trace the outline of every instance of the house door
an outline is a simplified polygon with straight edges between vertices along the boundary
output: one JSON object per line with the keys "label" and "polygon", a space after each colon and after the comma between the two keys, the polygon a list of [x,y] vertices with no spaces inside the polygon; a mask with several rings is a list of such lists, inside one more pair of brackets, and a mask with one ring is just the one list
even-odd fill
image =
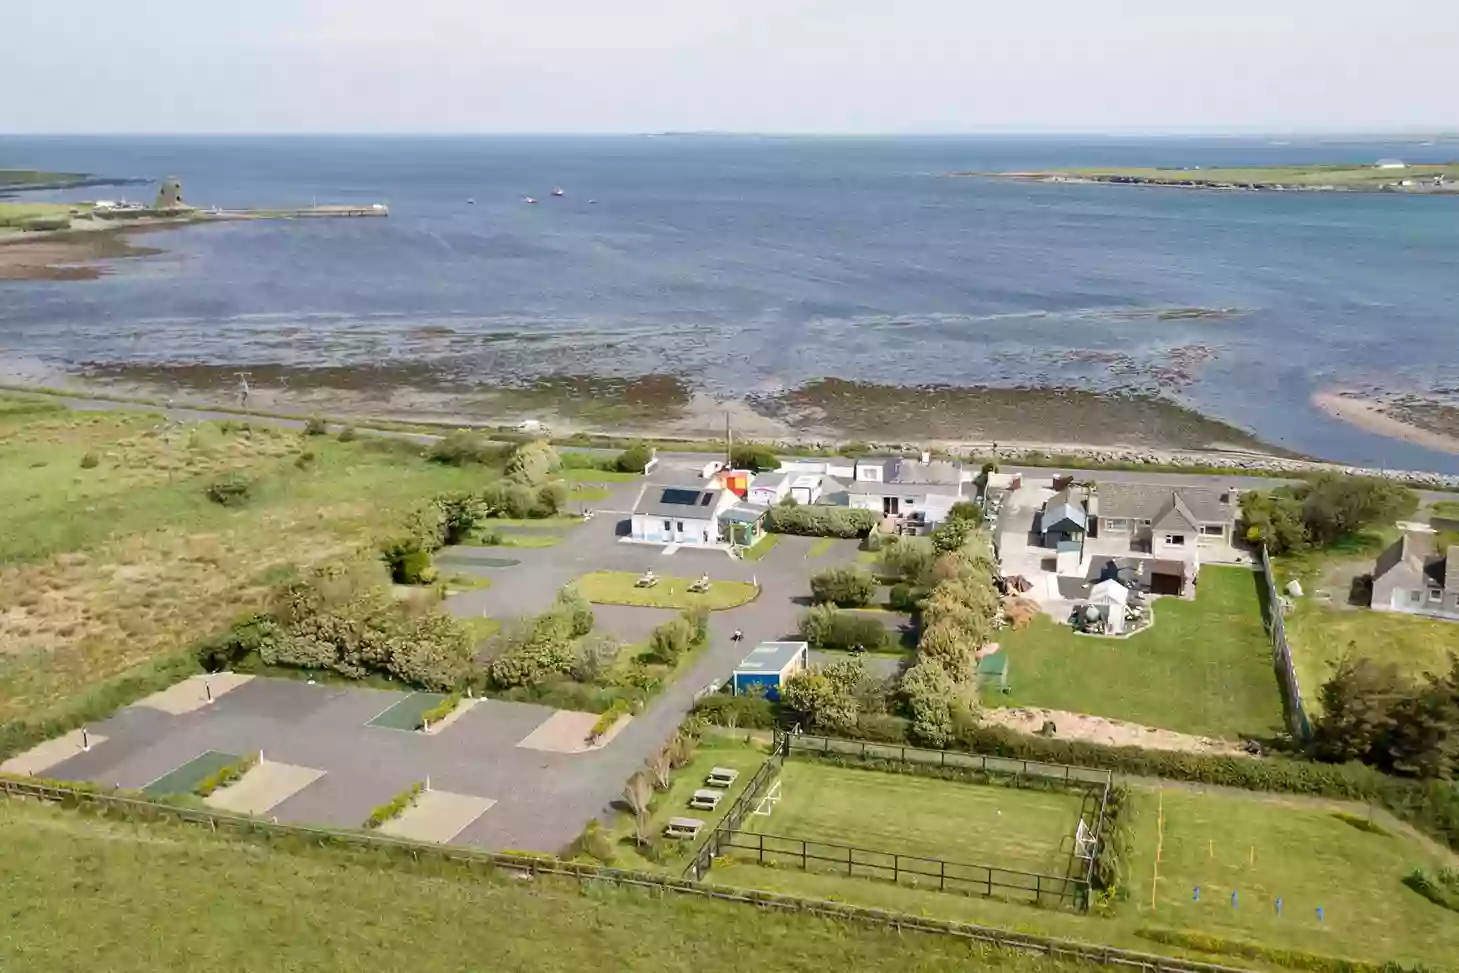
{"label": "house door", "polygon": [[900,498],[893,496],[883,497],[883,513],[887,516],[895,516],[899,514],[899,510]]}

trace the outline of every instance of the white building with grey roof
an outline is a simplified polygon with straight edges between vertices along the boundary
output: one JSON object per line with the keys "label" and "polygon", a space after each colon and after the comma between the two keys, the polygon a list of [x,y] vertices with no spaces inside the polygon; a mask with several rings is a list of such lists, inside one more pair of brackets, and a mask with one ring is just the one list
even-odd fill
{"label": "white building with grey roof", "polygon": [[649,484],[642,491],[631,515],[631,537],[635,540],[651,543],[715,546],[724,542],[725,530],[722,521],[726,512],[740,500],[732,491],[717,487],[687,486],[665,486]]}
{"label": "white building with grey roof", "polygon": [[1086,502],[1089,536],[1106,541],[1127,539],[1132,551],[1149,553],[1158,558],[1198,558],[1201,547],[1231,547],[1238,507],[1236,490],[1227,488],[1191,486],[1187,487],[1121,482],[1099,483]]}
{"label": "white building with grey roof", "polygon": [[846,485],[847,504],[853,508],[871,510],[917,528],[930,530],[946,517],[954,504],[969,499],[974,473],[961,462],[935,459],[924,453],[919,457],[882,456],[858,458],[855,463],[855,479]]}

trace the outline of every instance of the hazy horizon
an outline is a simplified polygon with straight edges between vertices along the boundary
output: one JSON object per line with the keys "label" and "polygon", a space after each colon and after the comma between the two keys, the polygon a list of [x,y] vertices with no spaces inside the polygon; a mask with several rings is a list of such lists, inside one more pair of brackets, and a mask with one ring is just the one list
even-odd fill
{"label": "hazy horizon", "polygon": [[664,132],[787,135],[1217,135],[1291,137],[1448,134],[1459,130],[1459,102],[1447,97],[1459,6],[1396,0],[1379,16],[1355,0],[1231,0],[1217,18],[1154,0],[1126,0],[1116,11],[1069,0],[1047,0],[1034,13],[947,0],[909,0],[892,6],[865,0],[627,0],[611,5],[575,0],[529,6],[481,0],[264,0],[242,7],[218,8],[155,0],[144,11],[98,0],[75,0],[65,5],[32,5],[7,20],[7,73],[18,96],[0,101],[0,131],[15,134],[650,134]]}

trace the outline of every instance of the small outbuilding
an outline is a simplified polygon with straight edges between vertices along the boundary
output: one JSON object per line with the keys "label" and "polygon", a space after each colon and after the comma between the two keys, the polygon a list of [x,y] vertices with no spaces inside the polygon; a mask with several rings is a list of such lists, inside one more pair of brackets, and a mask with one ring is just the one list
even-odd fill
{"label": "small outbuilding", "polygon": [[760,691],[769,699],[778,699],[780,687],[791,677],[807,668],[808,660],[808,643],[801,641],[764,642],[756,646],[734,670],[732,678],[733,693],[738,696]]}
{"label": "small outbuilding", "polygon": [[1089,604],[1099,610],[1106,634],[1121,634],[1124,630],[1126,610],[1129,604],[1130,590],[1114,579],[1107,579],[1094,585],[1089,594]]}

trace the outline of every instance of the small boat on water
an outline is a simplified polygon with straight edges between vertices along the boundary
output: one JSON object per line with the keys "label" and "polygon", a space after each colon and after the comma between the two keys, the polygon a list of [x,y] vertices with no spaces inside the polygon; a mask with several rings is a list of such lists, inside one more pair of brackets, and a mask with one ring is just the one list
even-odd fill
{"label": "small boat on water", "polygon": [[528,195],[523,201],[529,204],[533,204],[537,203],[537,199]]}
{"label": "small boat on water", "polygon": [[474,198],[468,198],[465,202],[469,205],[473,205],[476,203],[475,202]]}
{"label": "small boat on water", "polygon": [[553,188],[551,191],[551,195],[555,197],[562,197],[565,195],[564,191],[560,188]]}

